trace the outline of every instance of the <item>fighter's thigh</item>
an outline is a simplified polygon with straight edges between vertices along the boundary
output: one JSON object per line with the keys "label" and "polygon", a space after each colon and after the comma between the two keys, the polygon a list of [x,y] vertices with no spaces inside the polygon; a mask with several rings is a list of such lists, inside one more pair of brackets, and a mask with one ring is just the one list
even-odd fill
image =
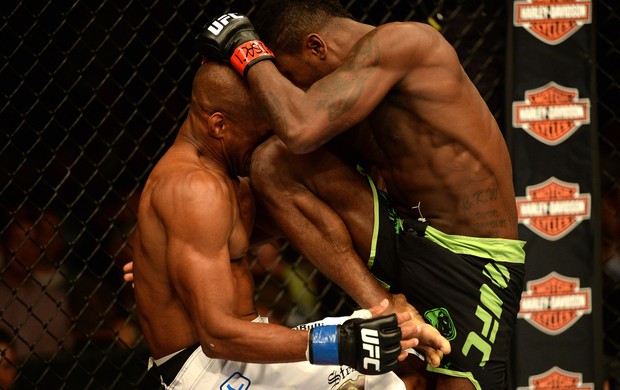
{"label": "fighter's thigh", "polygon": [[[374,218],[374,200],[372,191],[367,177],[359,173],[355,167],[347,164],[328,149],[322,148],[311,155],[308,159],[304,160],[304,164],[295,164],[299,169],[298,174],[302,179],[305,186],[337,213],[344,222],[357,248],[369,248],[372,238]],[[359,253],[364,257],[368,253]]]}
{"label": "fighter's thigh", "polygon": [[373,194],[367,178],[358,172],[355,167],[349,165],[325,147],[308,154],[298,155],[291,153],[278,138],[271,138],[256,149],[252,157],[251,174],[252,187],[258,202],[273,207],[277,203],[280,208],[287,207],[282,204],[294,198],[285,196],[293,191],[306,193],[306,195],[314,196],[326,204],[339,215],[347,227],[357,248],[369,248],[372,233],[374,214]]}

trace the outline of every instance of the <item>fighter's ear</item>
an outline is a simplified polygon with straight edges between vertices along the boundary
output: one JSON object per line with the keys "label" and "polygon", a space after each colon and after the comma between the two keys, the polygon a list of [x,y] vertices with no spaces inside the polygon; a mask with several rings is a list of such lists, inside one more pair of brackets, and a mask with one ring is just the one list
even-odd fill
{"label": "fighter's ear", "polygon": [[224,136],[225,126],[225,119],[223,114],[219,112],[215,112],[209,116],[208,120],[209,134],[216,138],[221,138]]}
{"label": "fighter's ear", "polygon": [[327,47],[325,41],[319,35],[315,33],[311,33],[306,36],[305,44],[306,48],[310,50],[311,52],[322,60],[326,58]]}

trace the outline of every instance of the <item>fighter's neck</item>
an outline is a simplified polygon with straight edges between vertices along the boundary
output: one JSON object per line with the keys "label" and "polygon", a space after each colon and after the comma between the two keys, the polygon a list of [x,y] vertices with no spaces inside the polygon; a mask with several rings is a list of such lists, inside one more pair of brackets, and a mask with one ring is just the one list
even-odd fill
{"label": "fighter's neck", "polygon": [[193,154],[207,170],[214,172],[219,172],[220,175],[225,176],[231,176],[228,162],[225,155],[218,146],[212,142],[207,142],[203,139],[197,139],[190,134],[180,131],[174,143],[176,148],[180,148],[187,151],[185,153]]}
{"label": "fighter's neck", "polygon": [[232,178],[237,177],[238,166],[237,161],[231,159],[232,156],[228,152],[225,144],[222,139],[211,135],[204,122],[199,120],[195,120],[190,116],[182,126],[174,143],[179,143],[184,144],[194,149],[197,156],[206,168],[219,171]]}

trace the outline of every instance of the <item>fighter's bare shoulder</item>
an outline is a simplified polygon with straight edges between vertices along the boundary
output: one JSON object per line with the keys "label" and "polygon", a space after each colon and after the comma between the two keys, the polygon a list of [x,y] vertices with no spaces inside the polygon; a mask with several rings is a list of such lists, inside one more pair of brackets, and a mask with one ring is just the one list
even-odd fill
{"label": "fighter's bare shoulder", "polygon": [[163,217],[178,218],[187,213],[193,215],[214,210],[222,214],[229,207],[234,190],[229,179],[204,169],[182,169],[170,173],[168,176],[157,181],[152,190],[151,202],[155,211]]}
{"label": "fighter's bare shoulder", "polygon": [[[383,67],[391,69],[402,76],[399,80],[400,91],[405,91],[409,94],[413,93],[426,98],[430,97],[428,93],[434,94],[443,88],[437,88],[437,82],[445,83],[460,82],[463,76],[457,53],[449,42],[434,28],[427,24],[415,22],[394,22],[381,25],[375,29],[376,40],[381,52],[381,63]],[[446,89],[451,92],[452,87]]]}
{"label": "fighter's bare shoulder", "polygon": [[430,25],[417,22],[391,22],[379,26],[373,30],[382,47],[389,50],[405,50],[400,53],[406,55],[419,50],[429,50],[436,47],[445,41],[440,33]]}

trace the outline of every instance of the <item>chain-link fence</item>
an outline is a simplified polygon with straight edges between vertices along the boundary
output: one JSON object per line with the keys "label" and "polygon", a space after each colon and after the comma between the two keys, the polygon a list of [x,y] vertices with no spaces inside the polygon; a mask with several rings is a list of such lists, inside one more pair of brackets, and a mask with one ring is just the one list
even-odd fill
{"label": "chain-link fence", "polygon": [[612,383],[612,389],[620,389],[620,3],[609,0],[594,2],[596,23],[598,110],[600,159],[601,159],[601,197],[602,225],[603,289],[604,348],[606,372]]}
{"label": "chain-link fence", "polygon": [[[2,251],[0,255],[0,348],[2,352],[0,388],[6,375],[16,375],[14,388],[136,388],[144,373],[148,354],[133,314],[134,304],[131,287],[122,281],[122,266],[133,254],[128,240],[135,226],[135,212],[140,189],[152,167],[172,139],[186,114],[193,75],[200,61],[192,40],[204,23],[217,14],[230,10],[251,15],[258,1],[145,1],[135,0],[1,2],[3,58],[0,70],[3,99],[0,117],[3,141],[0,145],[0,171]],[[357,19],[374,25],[394,20],[413,20],[436,24],[456,48],[466,70],[490,106],[499,123],[504,123],[504,69],[507,22],[506,3],[495,1],[353,0],[343,2]],[[616,365],[620,357],[620,286],[614,266],[619,251],[620,179],[620,53],[619,7],[614,0],[596,0],[599,106],[605,226],[605,352]],[[350,312],[354,305],[284,241],[256,248],[252,266],[256,282],[256,296],[261,312],[277,322],[292,324],[322,316]]]}

